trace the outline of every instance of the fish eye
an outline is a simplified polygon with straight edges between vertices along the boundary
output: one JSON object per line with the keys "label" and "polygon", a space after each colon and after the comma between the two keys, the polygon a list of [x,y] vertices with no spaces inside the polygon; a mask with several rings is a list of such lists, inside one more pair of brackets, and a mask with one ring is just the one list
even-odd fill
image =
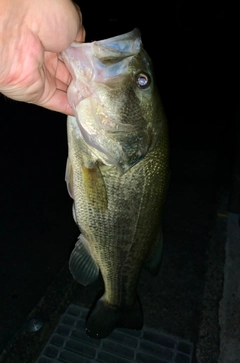
{"label": "fish eye", "polygon": [[137,86],[142,89],[145,89],[149,87],[150,83],[150,78],[146,73],[142,73],[142,72],[138,74],[137,73],[136,80]]}

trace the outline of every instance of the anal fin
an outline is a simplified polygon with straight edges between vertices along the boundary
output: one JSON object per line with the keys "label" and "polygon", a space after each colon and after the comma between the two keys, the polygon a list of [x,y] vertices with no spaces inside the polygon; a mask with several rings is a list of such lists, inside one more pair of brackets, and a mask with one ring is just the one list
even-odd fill
{"label": "anal fin", "polygon": [[70,197],[74,199],[73,192],[73,174],[72,165],[70,161],[69,156],[67,159],[65,175],[65,180],[67,185],[67,189],[70,196]]}
{"label": "anal fin", "polygon": [[85,286],[93,282],[98,278],[99,272],[99,268],[89,253],[87,247],[87,242],[83,235],[80,235],[74,249],[71,254],[69,262],[69,267],[70,271],[75,279],[81,284]]}

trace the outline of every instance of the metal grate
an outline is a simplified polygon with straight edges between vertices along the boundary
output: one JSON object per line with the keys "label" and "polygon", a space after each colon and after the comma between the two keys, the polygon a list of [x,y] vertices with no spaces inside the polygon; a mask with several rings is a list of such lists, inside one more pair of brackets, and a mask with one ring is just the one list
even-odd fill
{"label": "metal grate", "polygon": [[163,334],[151,329],[145,328],[141,331],[137,331],[124,329],[115,329],[106,339],[98,340],[88,337],[85,332],[85,320],[88,313],[88,310],[77,305],[71,304],[63,315],[55,330],[51,336],[43,351],[35,363],[127,363],[192,363],[193,344],[185,340]]}

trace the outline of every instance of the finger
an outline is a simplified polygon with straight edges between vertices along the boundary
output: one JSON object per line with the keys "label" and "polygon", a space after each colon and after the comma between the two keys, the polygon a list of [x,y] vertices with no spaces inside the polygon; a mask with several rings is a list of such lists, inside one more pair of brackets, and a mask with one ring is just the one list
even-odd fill
{"label": "finger", "polygon": [[67,95],[66,92],[63,91],[59,89],[57,89],[51,99],[49,99],[46,103],[44,102],[37,103],[38,105],[48,109],[62,113],[68,115],[74,115],[71,107],[68,101]]}
{"label": "finger", "polygon": [[[82,17],[80,9],[72,2],[68,0],[61,0],[53,1],[45,0],[41,0],[40,4],[41,16],[37,29],[37,34],[42,44],[45,51],[49,51],[55,53],[60,52],[67,48],[74,41],[77,35],[79,41],[84,41],[85,30],[82,25]],[[30,29],[32,25],[29,20],[30,26],[29,24]]]}
{"label": "finger", "polygon": [[81,11],[79,7],[76,3],[73,3],[77,11],[80,21],[81,26],[80,27],[75,39],[76,42],[80,42],[81,43],[85,41],[86,33],[85,29],[82,23],[82,15]]}
{"label": "finger", "polygon": [[72,77],[69,71],[64,62],[59,59],[58,58],[58,62],[55,77],[64,84],[66,84],[68,87],[72,79]]}
{"label": "finger", "polygon": [[75,41],[76,42],[82,43],[85,42],[86,34],[85,28],[82,26],[77,35]]}
{"label": "finger", "polygon": [[62,80],[56,79],[56,80],[56,88],[61,91],[66,92],[67,92],[68,87],[69,86],[61,81]]}

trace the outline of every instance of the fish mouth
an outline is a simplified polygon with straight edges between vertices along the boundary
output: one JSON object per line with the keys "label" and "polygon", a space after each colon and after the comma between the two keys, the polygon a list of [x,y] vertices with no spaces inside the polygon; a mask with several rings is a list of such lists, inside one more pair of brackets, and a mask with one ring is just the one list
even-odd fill
{"label": "fish mouth", "polygon": [[85,98],[92,96],[94,92],[93,86],[91,86],[91,82],[110,84],[114,79],[114,81],[128,69],[128,65],[132,57],[139,53],[142,44],[140,31],[136,28],[128,33],[103,40],[98,41],[94,41],[90,43],[72,43],[70,47],[61,53],[62,58],[64,61],[72,76],[73,81],[69,88],[68,94],[69,96],[69,101],[73,109],[75,109],[78,103]]}

